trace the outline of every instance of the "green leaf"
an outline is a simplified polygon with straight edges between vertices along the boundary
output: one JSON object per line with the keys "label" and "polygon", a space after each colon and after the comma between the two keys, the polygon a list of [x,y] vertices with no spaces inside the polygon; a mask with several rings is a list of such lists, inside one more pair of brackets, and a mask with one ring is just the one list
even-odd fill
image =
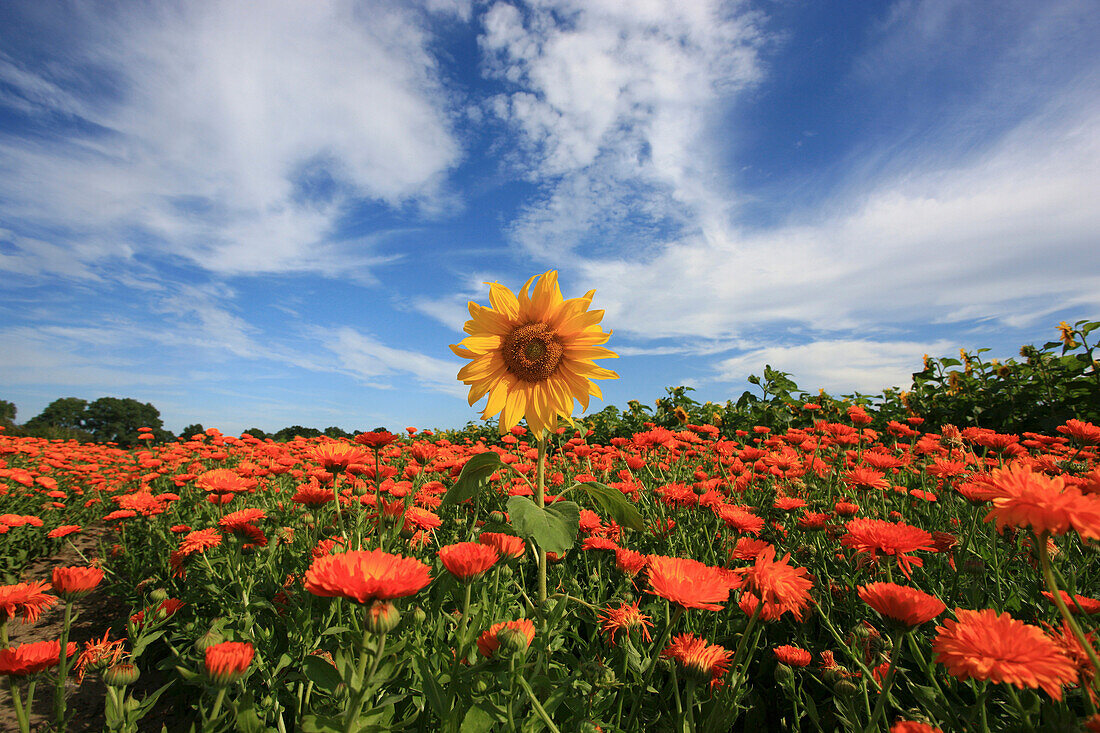
{"label": "green leaf", "polygon": [[343,681],[340,674],[335,667],[324,658],[314,655],[310,655],[305,658],[304,665],[304,671],[308,679],[312,680],[318,687],[330,693],[334,692]]}
{"label": "green leaf", "polygon": [[247,693],[234,705],[234,710],[236,722],[236,730],[240,733],[263,733],[266,729],[262,722],[255,711],[255,706],[252,694]]}
{"label": "green leaf", "polygon": [[579,529],[580,508],[575,502],[557,502],[550,506],[543,508],[538,507],[528,496],[513,496],[508,501],[506,506],[513,527],[519,536],[532,539],[544,551],[562,554],[574,545]]}
{"label": "green leaf", "polygon": [[445,720],[450,712],[450,704],[444,701],[444,693],[434,675],[429,668],[426,659],[417,657],[416,661],[418,670],[423,686],[425,697],[433,711],[440,720]]}
{"label": "green leaf", "polygon": [[939,363],[943,366],[959,366],[962,364],[959,360],[952,358],[942,358]]}
{"label": "green leaf", "polygon": [[475,705],[468,710],[461,724],[460,733],[487,733],[493,729],[495,722],[493,718],[485,711]]}
{"label": "green leaf", "polygon": [[457,480],[448,490],[443,499],[443,505],[456,504],[474,497],[481,486],[494,472],[505,466],[497,453],[492,450],[472,456],[465,464]]}
{"label": "green leaf", "polygon": [[599,482],[586,482],[573,486],[588,495],[601,511],[608,515],[620,525],[638,531],[645,531],[646,527],[642,515],[622,492]]}
{"label": "green leaf", "polygon": [[340,733],[344,730],[343,721],[338,718],[309,714],[302,717],[302,731],[305,733]]}

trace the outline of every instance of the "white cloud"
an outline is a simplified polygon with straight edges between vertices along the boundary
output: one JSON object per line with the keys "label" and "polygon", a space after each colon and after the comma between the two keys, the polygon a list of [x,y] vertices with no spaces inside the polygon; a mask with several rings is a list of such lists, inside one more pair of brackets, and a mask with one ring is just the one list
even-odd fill
{"label": "white cloud", "polygon": [[1100,249],[1096,245],[1100,211],[1093,198],[1100,185],[1100,98],[1093,87],[1068,96],[1004,137],[988,150],[950,167],[913,170],[903,177],[866,181],[843,198],[835,197],[814,221],[749,232],[724,225],[672,242],[652,257],[589,258],[578,266],[586,281],[599,288],[600,305],[609,311],[604,321],[636,337],[733,337],[764,328],[803,326],[835,332],[888,323],[916,328],[928,323],[993,318],[1005,323],[1033,322],[1062,308],[1100,306]]}
{"label": "white cloud", "polygon": [[626,224],[648,235],[647,229],[723,214],[729,201],[715,194],[719,172],[714,165],[717,116],[735,92],[761,78],[755,51],[761,40],[755,16],[736,3],[731,7],[716,0],[677,3],[658,0],[624,3],[607,0],[544,0],[523,15],[508,2],[496,2],[485,15],[481,46],[489,57],[488,70],[513,88],[493,101],[491,110],[521,131],[529,159],[515,162],[548,187],[544,199],[528,207],[512,228],[513,238],[534,254],[550,260],[586,242],[591,250],[601,231]]}
{"label": "white cloud", "polygon": [[[80,119],[82,131],[60,139],[0,138],[0,216],[61,232],[54,246],[73,241],[97,243],[92,252],[74,248],[76,260],[131,256],[133,248],[158,247],[216,272],[247,273],[304,270],[330,274],[376,265],[368,242],[331,243],[329,239],[350,199],[367,198],[393,206],[438,206],[443,176],[461,155],[447,119],[449,102],[441,86],[420,11],[388,3],[370,3],[369,8],[346,0],[301,3],[283,0],[262,5],[226,0],[194,3],[98,5],[67,9],[63,27],[82,29],[72,46],[35,66],[2,58],[0,79],[16,90],[16,102],[43,119],[61,114]],[[463,14],[469,4],[433,2],[428,9]],[[72,90],[91,86],[111,88],[85,97]],[[26,270],[31,264],[25,259],[0,263]]]}
{"label": "white cloud", "polygon": [[940,354],[951,349],[951,344],[945,340],[928,343],[902,341],[884,342],[858,339],[821,341],[792,346],[772,346],[759,348],[737,356],[719,361],[714,367],[718,375],[706,381],[741,382],[751,374],[762,376],[765,365],[792,375],[792,379],[804,390],[822,388],[834,395],[854,392],[877,393],[889,386],[904,387],[911,383],[913,373],[921,369],[920,354]]}
{"label": "white cloud", "polygon": [[348,327],[344,327],[327,334],[323,342],[335,355],[346,370],[375,387],[386,387],[385,378],[406,374],[414,376],[424,387],[458,397],[465,395],[466,388],[456,380],[456,374],[462,363],[437,358],[414,351],[387,346],[372,336]]}

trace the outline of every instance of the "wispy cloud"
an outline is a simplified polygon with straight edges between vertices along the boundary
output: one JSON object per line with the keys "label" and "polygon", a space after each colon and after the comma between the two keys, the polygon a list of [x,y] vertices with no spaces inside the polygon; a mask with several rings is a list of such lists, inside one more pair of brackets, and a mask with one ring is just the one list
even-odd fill
{"label": "wispy cloud", "polygon": [[716,198],[712,184],[721,174],[712,164],[715,150],[717,115],[734,93],[761,78],[756,51],[761,39],[755,16],[740,6],[708,1],[672,4],[659,2],[622,3],[558,0],[541,3],[523,13],[510,3],[496,1],[485,14],[481,45],[488,57],[488,71],[510,90],[491,100],[491,111],[519,132],[524,155],[513,162],[543,186],[543,197],[527,207],[511,228],[513,238],[535,256],[552,259],[582,245],[589,251],[600,249],[600,235],[627,228],[638,235],[630,246],[635,249],[653,241],[654,233],[723,211],[729,203]]}
{"label": "wispy cloud", "polygon": [[792,375],[793,380],[804,390],[822,388],[834,394],[855,392],[876,393],[887,387],[903,387],[911,383],[913,373],[920,370],[920,354],[942,354],[953,345],[944,340],[929,342],[853,340],[825,340],[794,346],[771,346],[759,348],[731,358],[720,360],[715,366],[715,375],[705,381],[742,382],[751,374],[762,376],[765,365]]}
{"label": "wispy cloud", "polygon": [[[373,3],[368,7],[341,0],[304,4],[283,1],[266,4],[262,14],[248,3],[220,2],[58,6],[54,21],[79,29],[61,62],[52,37],[36,52],[53,56],[2,60],[0,78],[10,90],[0,102],[29,116],[47,133],[32,137],[0,136],[0,216],[10,222],[55,233],[49,242],[19,244],[35,254],[0,263],[24,271],[58,261],[49,248],[64,247],[77,262],[128,259],[136,250],[189,259],[210,271],[233,274],[291,271],[333,274],[378,264],[368,241],[341,242],[338,229],[349,202],[362,198],[394,206],[437,206],[445,173],[462,155],[447,116],[450,102],[440,83],[421,11],[393,3]],[[467,4],[434,2],[439,12],[469,13]]]}

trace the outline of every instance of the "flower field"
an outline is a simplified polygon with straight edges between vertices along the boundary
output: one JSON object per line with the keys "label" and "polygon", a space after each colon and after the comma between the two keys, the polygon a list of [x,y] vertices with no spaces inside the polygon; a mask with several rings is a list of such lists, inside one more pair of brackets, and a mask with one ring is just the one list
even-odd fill
{"label": "flower field", "polygon": [[[103,679],[102,729],[147,730],[150,710],[170,706],[169,729],[215,731],[757,731],[1099,731],[1100,426],[1070,419],[1048,435],[926,425],[919,416],[879,423],[861,407],[804,403],[784,430],[685,423],[673,430],[651,424],[629,436],[594,444],[588,430],[568,425],[574,398],[585,404],[596,380],[615,376],[591,361],[609,356],[590,297],[564,301],[545,275],[530,297],[493,287],[493,308],[476,310],[456,354],[472,361],[459,375],[501,420],[499,437],[419,430],[362,433],[353,440],[297,439],[284,443],[207,432],[138,449],[0,435],[0,665],[17,729],[68,729],[74,685]],[[70,631],[83,602],[99,593],[123,599],[130,613],[80,639]],[[98,536],[97,550],[31,578],[23,576],[30,560],[73,552],[75,539]],[[58,637],[20,643],[15,633],[51,612],[62,616]]]}

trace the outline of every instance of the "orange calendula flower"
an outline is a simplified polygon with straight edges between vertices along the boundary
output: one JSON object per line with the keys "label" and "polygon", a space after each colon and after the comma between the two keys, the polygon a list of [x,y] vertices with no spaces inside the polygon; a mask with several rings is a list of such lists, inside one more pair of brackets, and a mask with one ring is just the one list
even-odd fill
{"label": "orange calendula flower", "polygon": [[782,645],[773,649],[773,653],[778,661],[793,667],[805,667],[809,665],[812,660],[810,652],[802,648],[790,645]]}
{"label": "orange calendula flower", "polygon": [[1013,618],[1007,613],[998,614],[993,608],[978,611],[957,609],[957,620],[948,620],[938,630],[932,646],[937,662],[944,664],[952,675],[963,680],[970,678],[1012,684],[1019,688],[1041,688],[1056,700],[1062,700],[1062,687],[1077,680],[1077,667],[1063,652],[1060,646],[1040,629]]}
{"label": "orange calendula flower", "polygon": [[618,606],[610,606],[603,610],[599,615],[602,630],[606,635],[609,643],[614,644],[616,634],[623,632],[628,635],[635,629],[641,629],[641,635],[646,642],[651,641],[649,630],[652,626],[651,617],[640,612],[639,601],[630,604],[622,603]]}
{"label": "orange calendula flower", "polygon": [[221,493],[238,493],[248,491],[256,487],[257,481],[253,479],[247,479],[228,469],[214,469],[200,474],[195,480],[196,486],[210,492]]}
{"label": "orange calendula flower", "polygon": [[662,656],[676,660],[687,673],[695,677],[700,681],[707,680],[712,687],[720,685],[732,659],[733,653],[721,646],[709,644],[706,640],[691,633],[686,633],[675,636],[662,652]]}
{"label": "orange calendula flower", "polygon": [[806,569],[793,567],[789,564],[790,553],[786,554],[781,560],[775,560],[775,547],[768,547],[758,554],[752,566],[738,571],[742,576],[744,593],[751,594],[764,603],[761,615],[767,620],[776,619],[789,610],[798,620],[810,600],[809,592],[813,584]]}
{"label": "orange calendula flower", "polygon": [[374,459],[369,452],[356,446],[336,441],[331,441],[318,444],[313,446],[308,455],[322,465],[327,471],[346,470],[349,465],[366,462]]}
{"label": "orange calendula flower", "polygon": [[917,721],[898,721],[891,726],[889,733],[943,733],[941,729],[925,723]]}
{"label": "orange calendula flower", "polygon": [[1100,498],[1083,494],[1075,487],[1067,487],[1062,477],[1049,477],[1033,471],[1030,465],[1017,461],[1004,468],[993,470],[990,480],[993,507],[984,520],[995,520],[998,531],[1006,526],[1031,529],[1037,534],[1061,535],[1073,528],[1084,538],[1100,540]]}
{"label": "orange calendula flower", "polygon": [[124,649],[125,639],[109,640],[110,629],[104,633],[103,639],[85,642],[83,651],[80,655],[74,668],[77,674],[78,684],[82,682],[88,669],[101,670],[118,662],[124,655]]}
{"label": "orange calendula flower", "polygon": [[240,532],[245,526],[250,525],[254,522],[267,518],[266,513],[262,509],[254,508],[247,508],[227,514],[218,521],[218,525],[225,530],[229,532]]}
{"label": "orange calendula flower", "polygon": [[886,582],[875,582],[858,588],[859,597],[881,615],[909,627],[915,627],[934,618],[947,609],[945,604],[936,597],[914,588]]}
{"label": "orange calendula flower", "polygon": [[222,540],[220,532],[217,529],[211,528],[210,529],[198,530],[188,533],[181,542],[177,552],[181,556],[186,556],[212,548],[220,545]]}
{"label": "orange calendula flower", "polygon": [[647,591],[684,607],[718,611],[724,607],[720,604],[727,602],[731,586],[731,578],[720,568],[711,567],[693,559],[658,556],[650,556],[648,564],[648,571],[651,590]]}
{"label": "orange calendula flower", "polygon": [[490,546],[497,550],[500,555],[505,558],[518,558],[524,555],[526,548],[526,543],[522,538],[515,536],[502,533],[486,532],[482,532],[479,536],[479,543]]}
{"label": "orange calendula flower", "polygon": [[82,528],[81,525],[64,525],[58,527],[55,529],[50,531],[47,536],[52,539],[55,539],[64,537],[74,533],[80,532]]}
{"label": "orange calendula flower", "polygon": [[315,560],[305,574],[304,585],[306,590],[316,595],[326,597],[342,597],[361,603],[403,597],[416,594],[431,582],[431,578],[428,566],[419,560],[398,556],[377,549],[372,551],[352,550],[338,554],[321,556]]}
{"label": "orange calendula flower", "polygon": [[212,681],[219,686],[226,686],[240,679],[247,670],[254,656],[254,647],[248,642],[223,642],[206,648],[204,662],[207,673]]}
{"label": "orange calendula flower", "polygon": [[535,637],[535,627],[531,620],[526,618],[513,621],[500,622],[493,625],[479,636],[476,642],[480,653],[487,658],[492,658],[501,645],[500,632],[505,631],[517,632],[525,639],[528,647]]}
{"label": "orange calendula flower", "polygon": [[[34,674],[47,670],[59,664],[61,651],[61,645],[59,641],[40,641],[0,650],[0,675],[23,676]],[[69,642],[66,647],[66,657],[73,657],[77,652],[77,643]]]}
{"label": "orange calendula flower", "polygon": [[481,575],[490,569],[500,559],[500,554],[494,547],[484,544],[473,542],[462,542],[445,546],[438,551],[438,555],[445,568],[460,581],[467,582]]}
{"label": "orange calendula flower", "polygon": [[895,524],[884,520],[861,518],[849,521],[846,525],[847,532],[841,539],[841,544],[851,547],[860,553],[866,553],[874,561],[879,553],[895,556],[899,566],[907,578],[911,576],[910,566],[923,567],[923,561],[910,555],[914,551],[935,551],[935,544],[929,532],[900,522]]}
{"label": "orange calendula flower", "polygon": [[[1082,612],[1089,615],[1100,613],[1100,600],[1085,596],[1079,595],[1071,595],[1062,589],[1058,591],[1071,614]],[[1053,603],[1054,599],[1053,595],[1047,591],[1042,591],[1042,595]]]}
{"label": "orange calendula flower", "polygon": [[582,297],[564,300],[558,284],[556,271],[548,271],[531,287],[536,278],[531,277],[517,295],[498,283],[490,283],[490,308],[469,302],[471,318],[463,329],[470,335],[459,344],[450,347],[455,354],[471,361],[458,372],[458,379],[470,386],[469,405],[488,395],[482,418],[486,419],[499,413],[499,430],[504,435],[524,417],[537,437],[545,429],[555,429],[559,416],[571,422],[574,399],[586,410],[591,396],[603,397],[592,379],[617,379],[617,373],[595,365],[594,359],[618,357],[615,353],[602,346],[611,336],[598,325],[604,312],[588,310],[595,291],[590,291]]}
{"label": "orange calendula flower", "polygon": [[101,582],[105,572],[97,567],[54,567],[52,571],[52,584],[54,589],[63,600],[69,601],[87,594]]}
{"label": "orange calendula flower", "polygon": [[22,615],[22,622],[35,622],[43,611],[56,603],[58,598],[45,592],[50,588],[50,583],[43,581],[0,586],[0,620],[5,621],[9,620],[18,614]]}

